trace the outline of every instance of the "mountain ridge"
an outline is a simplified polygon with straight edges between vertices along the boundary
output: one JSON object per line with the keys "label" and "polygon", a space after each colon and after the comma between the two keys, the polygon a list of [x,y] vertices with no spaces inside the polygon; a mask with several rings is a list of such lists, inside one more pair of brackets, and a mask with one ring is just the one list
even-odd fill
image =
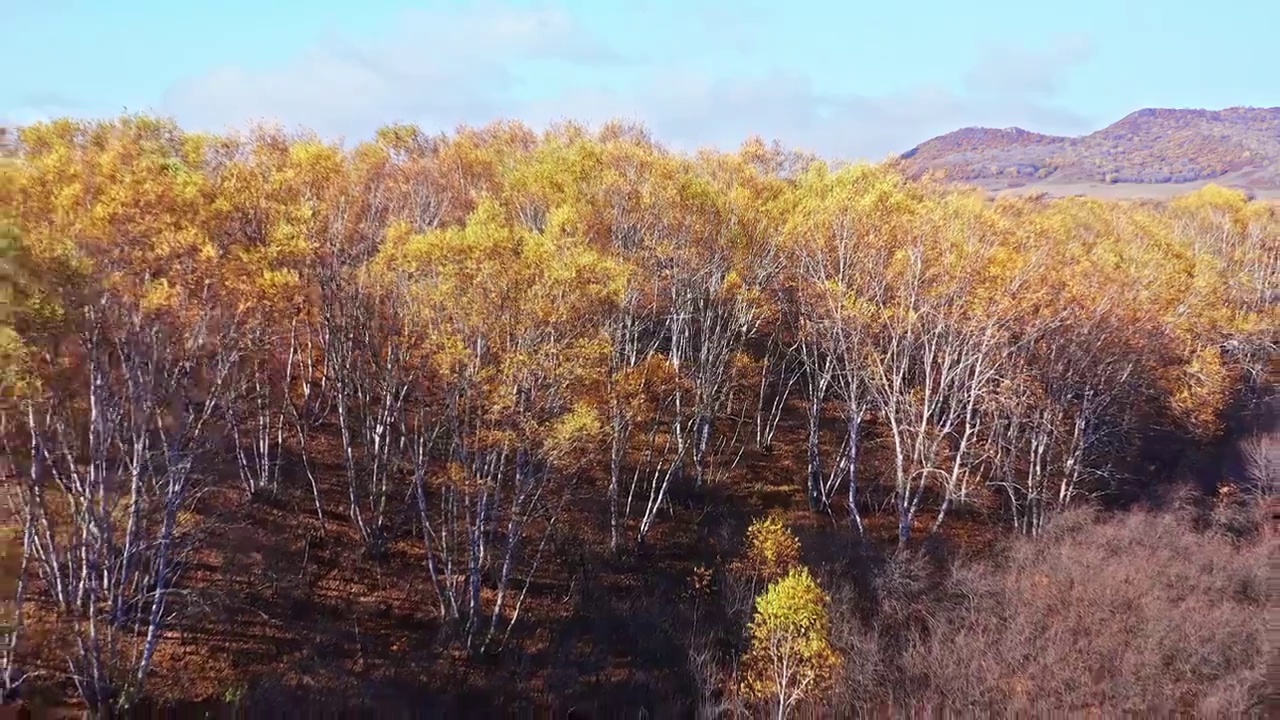
{"label": "mountain ridge", "polygon": [[1179,189],[1214,181],[1255,193],[1280,194],[1280,107],[1237,106],[1216,110],[1193,108],[1142,108],[1103,128],[1080,136],[1049,135],[1021,128],[964,127],[928,140],[899,155],[911,174],[939,173],[949,180],[983,186],[992,190],[1039,188],[1051,191],[1064,186],[1162,186]]}

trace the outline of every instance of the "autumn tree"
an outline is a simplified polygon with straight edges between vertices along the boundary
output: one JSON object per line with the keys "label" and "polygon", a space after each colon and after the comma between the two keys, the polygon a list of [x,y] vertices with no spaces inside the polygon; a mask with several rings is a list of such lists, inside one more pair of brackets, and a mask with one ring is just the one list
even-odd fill
{"label": "autumn tree", "polygon": [[1174,236],[1191,246],[1199,261],[1198,276],[1219,275],[1219,309],[1228,314],[1220,349],[1226,351],[1223,360],[1245,374],[1246,390],[1255,394],[1263,386],[1267,363],[1276,351],[1275,327],[1280,324],[1280,303],[1276,288],[1280,286],[1280,211],[1275,203],[1249,202],[1243,192],[1211,185],[1175,199],[1167,209]]}
{"label": "autumn tree", "polygon": [[[5,491],[0,498],[0,602],[0,675],[0,704],[13,694],[23,679],[16,675],[15,658],[23,627],[23,612],[29,584],[27,577],[29,527],[22,526],[20,508],[21,497],[13,491],[18,487],[18,471],[14,461],[21,454],[12,430],[20,423],[23,393],[27,388],[25,347],[15,328],[27,285],[32,280],[24,275],[20,237],[13,211],[18,168],[7,151],[0,155],[0,451],[0,480]],[[8,135],[4,135],[7,150]]]}
{"label": "autumn tree", "polygon": [[752,699],[769,700],[776,710],[775,717],[784,719],[798,702],[819,692],[832,680],[840,661],[829,639],[828,597],[806,568],[799,566],[769,586],[757,600],[755,614],[749,626],[750,647],[743,661],[744,674],[743,693]]}
{"label": "autumn tree", "polygon": [[[659,387],[670,386],[674,375],[662,360],[658,349],[662,339],[657,320],[657,300],[650,284],[651,245],[659,210],[648,196],[658,158],[657,147],[646,137],[615,123],[603,128],[598,139],[589,135],[584,128],[572,124],[551,128],[538,148],[509,169],[505,177],[504,202],[512,210],[515,221],[534,231],[544,228],[549,211],[555,210],[566,230],[618,262],[622,296],[603,321],[612,351],[604,392],[608,409],[609,457],[608,505],[611,549],[618,551],[624,518],[628,515],[636,483],[631,483],[625,510],[620,499],[625,473],[634,466],[637,477],[644,462],[633,457],[636,426],[656,418],[660,410]],[[661,503],[661,488],[652,496],[649,505]],[[640,536],[649,524],[642,520]]]}
{"label": "autumn tree", "polygon": [[[210,144],[208,174],[215,200],[211,210],[218,219],[211,229],[223,234],[215,240],[226,249],[227,276],[243,319],[240,337],[244,352],[231,378],[240,401],[226,404],[224,411],[239,476],[250,498],[275,493],[279,488],[286,445],[295,435],[305,465],[310,473],[305,418],[314,413],[294,399],[300,386],[303,399],[311,392],[309,366],[315,361],[299,328],[307,323],[304,272],[313,251],[315,210],[298,187],[290,138],[277,130],[260,126],[244,137],[231,136]],[[311,478],[317,516],[323,519],[318,490]]]}
{"label": "autumn tree", "polygon": [[[525,594],[541,559],[546,536],[558,517],[573,471],[603,435],[598,381],[607,371],[611,349],[600,319],[619,301],[618,266],[563,232],[559,216],[553,213],[544,233],[512,225],[495,201],[482,201],[464,228],[390,236],[372,268],[399,291],[414,352],[424,365],[420,378],[430,378],[437,416],[443,424],[437,441],[429,443],[419,435],[432,429],[430,421],[415,424],[415,447],[438,446],[438,453],[415,452],[415,482],[430,567],[444,615],[462,623],[466,645],[482,649],[502,640],[517,620]],[[484,589],[492,589],[492,603],[482,601]]]}
{"label": "autumn tree", "polygon": [[0,157],[0,387],[7,391],[16,385],[18,378],[13,374],[20,363],[21,341],[15,330],[14,324],[21,304],[20,292],[22,255],[21,250],[21,238],[13,210],[18,172],[16,161],[7,157]]}
{"label": "autumn tree", "polygon": [[820,468],[818,428],[822,401],[829,387],[839,399],[846,429],[842,456],[835,461],[846,485],[850,518],[860,530],[862,525],[857,502],[859,448],[862,434],[862,420],[871,405],[865,360],[875,309],[872,299],[889,245],[879,235],[892,232],[891,221],[907,201],[868,168],[860,167],[834,174],[824,165],[814,165],[799,180],[781,237],[792,261],[789,265],[794,302],[791,316],[795,334],[795,347],[808,381],[809,468],[808,493],[812,509],[830,504],[834,487],[824,483]]}
{"label": "autumn tree", "polygon": [[779,515],[771,515],[754,521],[749,527],[747,533],[747,551],[744,559],[746,572],[756,575],[767,582],[772,582],[784,576],[801,563],[800,544],[798,540]]}
{"label": "autumn tree", "polygon": [[[995,374],[1007,317],[996,304],[1009,281],[995,255],[1003,230],[976,198],[910,183],[891,168],[858,166],[833,174],[818,166],[799,184],[801,195],[787,227],[787,237],[796,254],[801,315],[813,328],[804,353],[813,358],[834,357],[839,369],[816,365],[821,377],[831,376],[842,402],[847,430],[842,461],[846,472],[851,517],[860,528],[856,498],[858,449],[863,415],[873,406],[886,424],[892,442],[900,543],[905,543],[928,487],[937,487],[943,497],[934,522],[935,530],[955,496],[963,493],[979,427],[978,406]],[[829,501],[830,491],[811,456],[810,495],[814,505]],[[820,397],[824,383],[811,382],[813,398]],[[817,445],[811,429],[810,447]]]}
{"label": "autumn tree", "polygon": [[215,447],[215,417],[228,399],[228,377],[238,358],[238,321],[226,292],[209,213],[212,199],[205,169],[207,138],[185,135],[170,123],[129,116],[118,121],[91,123],[55,122],[25,128],[16,207],[34,273],[47,280],[21,325],[38,388],[24,403],[29,448],[19,469],[31,561],[73,640],[68,660],[77,688],[93,708],[129,703],[141,690],[164,629],[174,610],[170,602],[192,550],[191,509],[198,492],[201,465]]}

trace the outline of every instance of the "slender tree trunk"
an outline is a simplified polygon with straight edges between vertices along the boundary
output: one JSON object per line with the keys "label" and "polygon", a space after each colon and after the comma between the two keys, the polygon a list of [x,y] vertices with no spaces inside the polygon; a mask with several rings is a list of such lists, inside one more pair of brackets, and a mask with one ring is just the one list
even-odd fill
{"label": "slender tree trunk", "polygon": [[807,407],[807,492],[809,503],[809,507],[812,512],[818,512],[822,510],[825,503],[822,490],[823,474],[822,476],[820,449],[820,422],[821,400],[816,393],[811,393]]}
{"label": "slender tree trunk", "polygon": [[625,450],[625,444],[622,434],[622,420],[615,415],[614,426],[611,441],[610,476],[609,494],[610,510],[610,548],[611,552],[617,552],[619,541],[619,521],[618,506],[623,455]]}
{"label": "slender tree trunk", "polygon": [[35,530],[32,513],[27,513],[23,534],[23,541],[14,597],[14,608],[11,627],[0,648],[0,657],[3,661],[3,666],[0,670],[0,705],[6,703],[22,679],[14,677],[14,660],[24,621],[24,609],[25,591],[27,586],[26,579],[30,556],[32,541]]}
{"label": "slender tree trunk", "polygon": [[695,422],[695,445],[694,449],[695,455],[695,487],[702,488],[706,480],[707,466],[708,459],[707,455],[712,427],[711,415],[704,413],[700,413]]}
{"label": "slender tree trunk", "polygon": [[864,525],[857,505],[858,499],[857,493],[858,483],[858,449],[860,441],[862,414],[861,409],[850,409],[847,421],[848,444],[847,457],[848,506],[851,520],[860,534],[864,533]]}
{"label": "slender tree trunk", "polygon": [[937,533],[947,513],[952,502],[952,497],[949,491],[945,496],[939,510],[937,517],[931,527],[929,535],[933,535]]}

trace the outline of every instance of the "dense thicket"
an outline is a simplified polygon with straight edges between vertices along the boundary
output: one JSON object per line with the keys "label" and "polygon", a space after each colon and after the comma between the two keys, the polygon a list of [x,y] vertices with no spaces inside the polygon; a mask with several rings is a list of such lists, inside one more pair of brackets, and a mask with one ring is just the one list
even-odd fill
{"label": "dense thicket", "polygon": [[[150,117],[58,122],[24,127],[4,181],[0,350],[5,361],[3,435],[24,557],[20,586],[60,622],[67,675],[90,705],[122,704],[140,694],[186,576],[208,533],[196,508],[204,490],[230,479],[256,502],[297,484],[307,489],[319,527],[336,522],[355,529],[365,558],[377,563],[410,527],[433,588],[422,601],[450,629],[449,641],[476,653],[502,653],[542,575],[553,570],[547,550],[569,503],[596,496],[612,552],[634,554],[664,521],[673,493],[734,483],[744,451],[771,450],[780,421],[795,406],[806,428],[807,470],[793,480],[812,510],[846,520],[853,534],[887,514],[900,547],[943,528],[954,509],[983,502],[1015,532],[1040,535],[1052,517],[1088,498],[1116,494],[1149,471],[1151,439],[1209,442],[1219,434],[1224,409],[1255,383],[1276,338],[1280,211],[1214,187],[1165,204],[1002,198],[911,180],[890,164],[839,169],[753,140],[736,153],[671,154],[638,128],[613,123],[593,132],[568,124],[539,134],[512,122],[436,136],[397,125],[350,149],[268,128],[239,135],[198,135]],[[946,633],[995,633],[985,606],[1028,599],[1020,580],[977,578],[976,610],[945,616]],[[973,670],[960,692],[990,700],[996,681]],[[341,477],[343,503],[326,502],[319,487],[322,470]],[[872,473],[863,460],[872,436],[887,460]],[[945,673],[936,660],[916,673]]]}

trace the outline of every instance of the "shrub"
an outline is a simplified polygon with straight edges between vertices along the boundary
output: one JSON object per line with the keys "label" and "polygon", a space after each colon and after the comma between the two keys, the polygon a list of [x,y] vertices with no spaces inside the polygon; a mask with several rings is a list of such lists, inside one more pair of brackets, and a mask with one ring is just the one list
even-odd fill
{"label": "shrub", "polygon": [[923,700],[968,707],[1034,706],[1038,709],[1158,712],[1237,713],[1256,707],[1266,693],[1266,579],[1270,539],[1242,546],[1222,532],[1198,533],[1185,513],[1136,512],[1106,521],[1088,513],[1073,513],[1052,522],[1042,540],[1017,540],[1002,561],[959,565],[934,589],[933,619],[911,638],[902,657],[900,685],[910,678],[924,681]]}

